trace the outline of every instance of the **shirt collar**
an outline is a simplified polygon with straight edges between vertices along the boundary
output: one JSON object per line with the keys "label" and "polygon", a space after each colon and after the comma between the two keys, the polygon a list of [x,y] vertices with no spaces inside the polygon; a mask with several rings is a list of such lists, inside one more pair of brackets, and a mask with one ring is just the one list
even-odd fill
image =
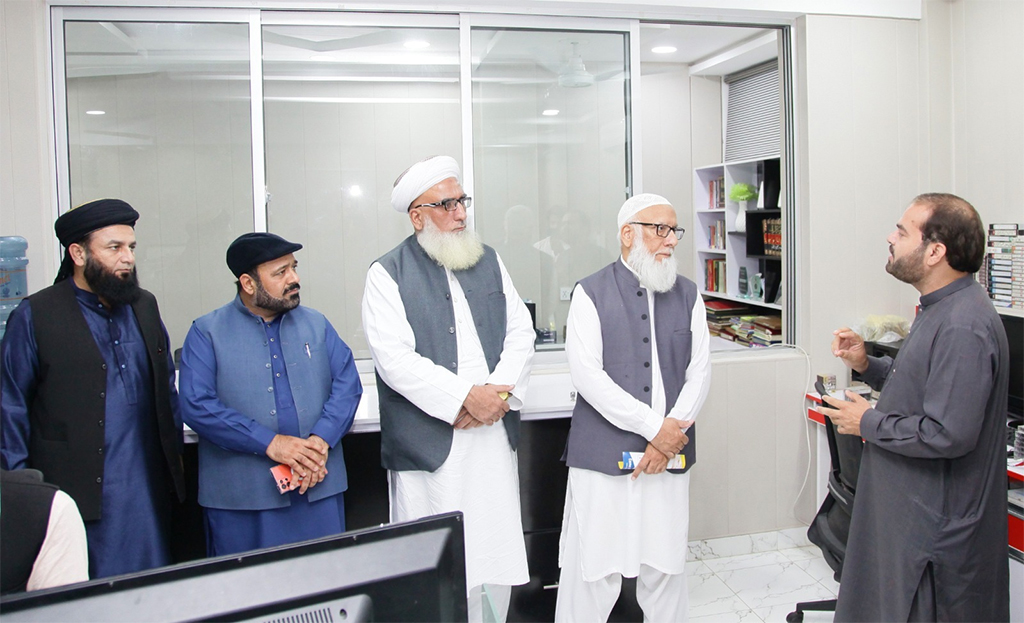
{"label": "shirt collar", "polygon": [[969,287],[975,280],[973,275],[969,274],[957,279],[943,287],[919,298],[922,307],[927,307],[936,303],[948,296],[954,293]]}
{"label": "shirt collar", "polygon": [[[242,302],[239,294],[236,294],[236,296],[232,302],[233,306],[242,313],[263,323],[265,322],[261,316],[255,314]],[[284,316],[288,314],[288,311],[279,314],[267,325],[279,322]]]}
{"label": "shirt collar", "polygon": [[73,278],[68,278],[77,300],[86,305],[92,308],[96,308],[109,309],[102,304],[99,298],[95,293],[79,288]]}

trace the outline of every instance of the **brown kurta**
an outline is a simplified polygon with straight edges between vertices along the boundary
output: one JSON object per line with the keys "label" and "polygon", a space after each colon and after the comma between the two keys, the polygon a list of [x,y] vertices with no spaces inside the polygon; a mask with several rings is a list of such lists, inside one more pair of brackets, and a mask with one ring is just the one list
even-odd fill
{"label": "brown kurta", "polygon": [[[865,441],[835,621],[907,621],[913,605],[915,616],[951,621],[1007,621],[1009,616],[1005,450],[1005,423],[1009,359],[1006,337],[1001,323],[984,290],[969,275],[921,298],[921,310],[895,361],[871,358],[865,378],[873,387],[883,386],[876,408],[866,411],[860,425]],[[923,599],[934,587],[934,598]]]}

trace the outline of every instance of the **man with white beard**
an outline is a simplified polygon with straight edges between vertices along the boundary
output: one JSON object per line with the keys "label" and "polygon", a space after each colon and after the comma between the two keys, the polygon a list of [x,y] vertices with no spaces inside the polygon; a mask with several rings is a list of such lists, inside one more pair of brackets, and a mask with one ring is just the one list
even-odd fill
{"label": "man with white beard", "polygon": [[683,233],[671,204],[661,196],[643,193],[625,201],[618,215],[621,258],[575,285],[569,312],[566,351],[572,380],[578,394],[565,455],[569,473],[560,547],[560,575],[555,621],[606,621],[620,591],[622,577],[637,577],[637,599],[647,621],[687,621],[688,596],[684,569],[687,551],[689,472],[696,459],[693,421],[706,397],[710,380],[709,339],[703,302],[693,281],[677,275],[674,249]]}
{"label": "man with white beard", "polygon": [[500,621],[506,617],[512,585],[526,584],[529,580],[520,509],[516,450],[519,437],[519,412],[527,387],[536,338],[531,318],[498,255],[465,226],[472,201],[461,188],[459,166],[450,156],[435,156],[413,165],[396,180],[391,197],[392,208],[408,215],[415,232],[371,265],[367,277],[362,308],[364,332],[376,367],[380,412],[382,466],[389,470],[391,521],[405,521],[456,510],[464,512],[469,621],[483,620],[483,590]]}

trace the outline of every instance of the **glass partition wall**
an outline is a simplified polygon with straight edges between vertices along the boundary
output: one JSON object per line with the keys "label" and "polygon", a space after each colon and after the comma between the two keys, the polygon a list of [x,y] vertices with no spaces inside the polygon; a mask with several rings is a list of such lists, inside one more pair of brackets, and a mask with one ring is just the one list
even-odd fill
{"label": "glass partition wall", "polygon": [[229,241],[244,232],[268,230],[305,245],[299,256],[305,303],[324,312],[359,358],[368,358],[359,307],[369,264],[413,231],[407,217],[389,209],[392,182],[410,164],[433,154],[451,154],[464,165],[464,187],[476,197],[469,219],[486,243],[498,249],[522,296],[533,304],[540,342],[562,343],[571,286],[616,256],[614,217],[630,186],[629,25],[623,21],[567,20],[443,15],[290,12],[228,9],[54,8],[55,57],[64,61],[55,79],[60,140],[66,135],[67,163],[58,165],[62,210],[99,197],[123,197],[143,214],[137,229],[139,279],[158,296],[173,345],[180,345],[193,319],[227,302],[234,294],[234,279],[223,263]]}
{"label": "glass partition wall", "polygon": [[136,229],[138,273],[142,286],[156,293],[173,345],[180,346],[193,319],[228,301],[234,292],[233,279],[224,264],[224,253],[232,238],[253,229],[252,162],[248,25],[241,23],[110,21],[68,21],[63,24],[69,200],[62,210],[102,197],[119,197],[131,203],[142,215]]}
{"label": "glass partition wall", "polygon": [[629,143],[628,72],[628,34],[586,31],[474,28],[472,32],[472,116],[477,228],[484,240],[498,250],[521,296],[534,304],[540,346],[564,342],[569,296],[576,281],[611,262],[619,253],[615,224],[617,212],[627,195],[630,182],[627,153]]}

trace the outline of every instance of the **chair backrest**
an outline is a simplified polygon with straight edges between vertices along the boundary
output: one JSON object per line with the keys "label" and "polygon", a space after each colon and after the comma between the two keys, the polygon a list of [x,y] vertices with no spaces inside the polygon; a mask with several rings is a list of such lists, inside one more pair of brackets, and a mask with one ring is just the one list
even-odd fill
{"label": "chair backrest", "polygon": [[852,500],[855,495],[864,442],[859,436],[837,434],[831,420],[826,417],[824,421],[831,459],[830,489],[836,485],[841,485],[843,491],[837,491],[842,503],[848,506],[847,511],[852,513]]}

